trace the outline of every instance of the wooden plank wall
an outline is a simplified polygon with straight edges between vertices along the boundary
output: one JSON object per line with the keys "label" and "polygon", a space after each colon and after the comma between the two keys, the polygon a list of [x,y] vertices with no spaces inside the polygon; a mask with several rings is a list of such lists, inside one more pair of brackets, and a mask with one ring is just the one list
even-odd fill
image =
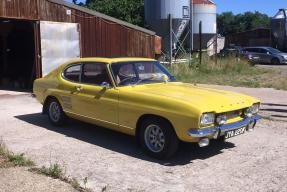
{"label": "wooden plank wall", "polygon": [[[66,7],[63,5],[50,2],[46,0],[0,0],[0,17],[5,18],[5,17],[32,20],[39,20],[59,22],[71,22],[80,23],[81,29],[81,39],[82,57],[93,57],[97,56],[108,57],[121,57],[125,56],[132,57],[144,57],[155,58],[155,36],[145,33],[141,31],[124,26],[86,13],[78,10]],[[72,15],[67,15],[65,11],[68,9],[72,11]]]}

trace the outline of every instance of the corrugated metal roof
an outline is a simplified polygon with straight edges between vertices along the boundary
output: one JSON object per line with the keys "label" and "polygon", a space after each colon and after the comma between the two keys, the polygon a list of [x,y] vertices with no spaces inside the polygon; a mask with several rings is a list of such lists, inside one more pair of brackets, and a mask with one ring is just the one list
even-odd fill
{"label": "corrugated metal roof", "polygon": [[149,30],[135,25],[129,23],[104,14],[100,13],[96,11],[91,10],[77,5],[66,2],[63,0],[45,0],[56,4],[64,5],[63,6],[78,10],[94,16],[99,17],[106,20],[123,25],[130,28],[138,30],[151,35],[155,35],[155,32]]}
{"label": "corrugated metal roof", "polygon": [[216,5],[213,1],[209,0],[193,0],[193,4],[205,4]]}

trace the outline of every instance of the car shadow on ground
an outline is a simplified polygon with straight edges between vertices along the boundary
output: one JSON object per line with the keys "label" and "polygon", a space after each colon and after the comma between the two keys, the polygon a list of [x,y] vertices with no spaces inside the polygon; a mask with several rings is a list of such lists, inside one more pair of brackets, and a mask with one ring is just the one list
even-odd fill
{"label": "car shadow on ground", "polygon": [[58,127],[51,125],[46,115],[42,115],[41,113],[37,113],[33,114],[28,114],[14,117],[18,119],[44,129],[56,132],[64,135],[70,137],[95,145],[120,153],[134,157],[139,159],[156,163],[167,166],[173,166],[190,164],[194,160],[199,159],[203,160],[219,154],[224,151],[221,150],[235,147],[236,146],[232,143],[227,142],[223,143],[215,142],[211,142],[211,145],[205,148],[199,148],[197,144],[185,143],[181,143],[179,149],[178,153],[171,159],[167,160],[158,160],[151,158],[142,152],[142,151],[137,144],[134,137],[130,136],[107,129],[74,120],[69,120],[66,125],[62,127]]}

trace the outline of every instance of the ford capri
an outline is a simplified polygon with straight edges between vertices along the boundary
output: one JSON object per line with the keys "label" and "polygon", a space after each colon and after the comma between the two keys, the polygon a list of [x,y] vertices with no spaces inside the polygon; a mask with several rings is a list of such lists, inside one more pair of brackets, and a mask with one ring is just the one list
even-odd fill
{"label": "ford capri", "polygon": [[141,58],[80,58],[63,64],[43,78],[35,80],[33,90],[37,99],[43,106],[43,113],[47,115],[52,124],[61,127],[67,118],[71,118],[117,131],[134,136],[146,152],[154,158],[163,159],[171,157],[177,151],[180,141],[196,143],[201,147],[209,146],[211,139],[222,141],[254,130],[256,122],[261,118],[258,114],[260,105],[260,101],[250,96],[222,90],[202,87],[177,81],[175,77],[162,65],[156,60]]}

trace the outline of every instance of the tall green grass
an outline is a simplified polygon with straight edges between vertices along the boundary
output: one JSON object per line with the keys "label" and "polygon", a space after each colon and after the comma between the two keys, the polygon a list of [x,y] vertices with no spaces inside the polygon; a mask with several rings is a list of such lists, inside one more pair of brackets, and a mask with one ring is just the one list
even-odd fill
{"label": "tall green grass", "polygon": [[275,76],[281,79],[280,71],[271,69],[261,68],[251,65],[248,61],[233,57],[218,58],[216,63],[214,58],[203,55],[201,65],[198,58],[194,57],[191,63],[188,62],[179,64],[175,64],[171,66],[167,66],[172,73],[176,76],[177,80],[190,83],[214,84],[225,85],[237,86],[250,87],[273,87],[279,89],[287,89],[282,83],[278,84],[278,81],[269,81]]}

